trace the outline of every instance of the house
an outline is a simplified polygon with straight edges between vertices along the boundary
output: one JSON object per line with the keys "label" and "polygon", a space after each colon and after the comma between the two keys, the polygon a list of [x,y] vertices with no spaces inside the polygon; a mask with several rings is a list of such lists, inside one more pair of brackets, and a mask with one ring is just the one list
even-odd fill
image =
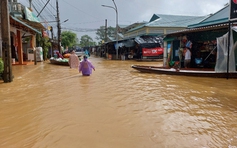
{"label": "house", "polygon": [[124,35],[125,38],[130,38],[140,36],[159,36],[180,30],[185,29],[188,27],[186,26],[193,24],[198,23],[208,17],[206,16],[192,16],[174,15],[158,14],[154,14],[151,18],[149,22],[131,29],[127,31]]}
{"label": "house", "polygon": [[[12,58],[16,61],[21,65],[25,63],[23,62],[29,60],[34,60],[33,53],[33,47],[37,47],[36,42],[36,36],[37,34],[42,35],[42,34],[45,29],[45,28],[39,21],[39,20],[30,9],[24,6],[16,1],[9,0],[8,4],[9,6],[9,14],[10,26],[11,54]],[[2,52],[2,47],[0,51],[1,54]],[[0,54],[1,58],[4,55]],[[2,36],[1,34],[0,32],[0,36]]]}

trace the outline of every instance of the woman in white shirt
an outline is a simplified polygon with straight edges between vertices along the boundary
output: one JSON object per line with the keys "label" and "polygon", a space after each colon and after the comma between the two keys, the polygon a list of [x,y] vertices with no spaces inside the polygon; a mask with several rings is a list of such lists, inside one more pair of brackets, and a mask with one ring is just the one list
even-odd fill
{"label": "woman in white shirt", "polygon": [[190,48],[186,47],[184,51],[184,66],[185,68],[189,68],[190,67],[191,59],[191,55]]}

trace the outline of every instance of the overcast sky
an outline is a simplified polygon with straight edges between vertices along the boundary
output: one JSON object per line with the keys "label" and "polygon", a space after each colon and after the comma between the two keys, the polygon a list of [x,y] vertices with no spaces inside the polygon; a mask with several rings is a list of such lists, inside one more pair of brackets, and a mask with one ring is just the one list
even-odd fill
{"label": "overcast sky", "polygon": [[[209,14],[214,13],[223,8],[226,3],[229,3],[229,0],[166,0],[115,0],[118,10],[118,18],[119,25],[128,25],[136,22],[149,21],[153,14],[164,14],[181,15],[185,15],[200,16]],[[81,36],[86,34],[90,36],[95,40],[95,31],[90,31],[90,29],[94,30],[100,27],[105,25],[105,18],[108,22],[108,26],[115,27],[116,21],[116,15],[115,11],[111,8],[103,7],[100,5],[106,5],[114,7],[114,4],[112,0],[58,0],[60,17],[61,22],[69,18],[69,21],[61,24],[63,28],[68,28],[77,34],[79,39]],[[56,17],[56,0],[51,0],[47,6],[48,8],[42,12],[42,16],[49,21],[53,21],[54,17],[52,17],[54,14]],[[32,0],[35,7],[43,7],[38,4],[43,2],[45,3],[49,0]],[[19,0],[17,1],[27,6],[29,5],[28,0]],[[50,25],[54,26],[56,31],[56,23],[50,23]],[[86,29],[86,32],[81,32],[82,29]],[[51,14],[51,18],[46,17]]]}

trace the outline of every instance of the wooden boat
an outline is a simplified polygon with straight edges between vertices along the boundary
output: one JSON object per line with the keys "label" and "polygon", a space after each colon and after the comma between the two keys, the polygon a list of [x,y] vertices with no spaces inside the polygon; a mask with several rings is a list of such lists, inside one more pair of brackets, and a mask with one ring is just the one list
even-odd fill
{"label": "wooden boat", "polygon": [[52,64],[65,66],[69,66],[69,65],[68,61],[58,61],[54,59],[50,59],[50,63]]}
{"label": "wooden boat", "polygon": [[158,67],[154,66],[148,66],[136,65],[132,65],[131,68],[135,69],[141,72],[148,73],[164,74],[171,75],[189,76],[202,77],[222,78],[237,78],[237,72],[229,72],[231,73],[223,72],[215,72],[214,69],[197,68],[183,69],[177,70],[173,68]]}

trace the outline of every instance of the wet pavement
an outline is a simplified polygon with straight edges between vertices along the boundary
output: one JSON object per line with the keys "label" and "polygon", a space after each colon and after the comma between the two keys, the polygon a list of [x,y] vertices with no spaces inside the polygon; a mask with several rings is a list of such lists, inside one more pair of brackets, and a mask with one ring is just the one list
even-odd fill
{"label": "wet pavement", "polygon": [[66,66],[53,65],[48,62],[38,62],[37,65],[19,65],[13,66],[14,79],[12,83],[6,83],[0,82],[0,147],[7,148],[123,148],[205,148],[224,147],[233,148],[237,147],[237,79],[198,78],[193,77],[160,75],[141,73],[131,68],[131,64],[154,65],[152,66],[162,65],[162,62],[139,62],[130,60],[122,61],[107,60],[91,56],[90,59],[96,68],[95,72],[89,77],[84,77],[80,75],[76,69],[71,69]]}

